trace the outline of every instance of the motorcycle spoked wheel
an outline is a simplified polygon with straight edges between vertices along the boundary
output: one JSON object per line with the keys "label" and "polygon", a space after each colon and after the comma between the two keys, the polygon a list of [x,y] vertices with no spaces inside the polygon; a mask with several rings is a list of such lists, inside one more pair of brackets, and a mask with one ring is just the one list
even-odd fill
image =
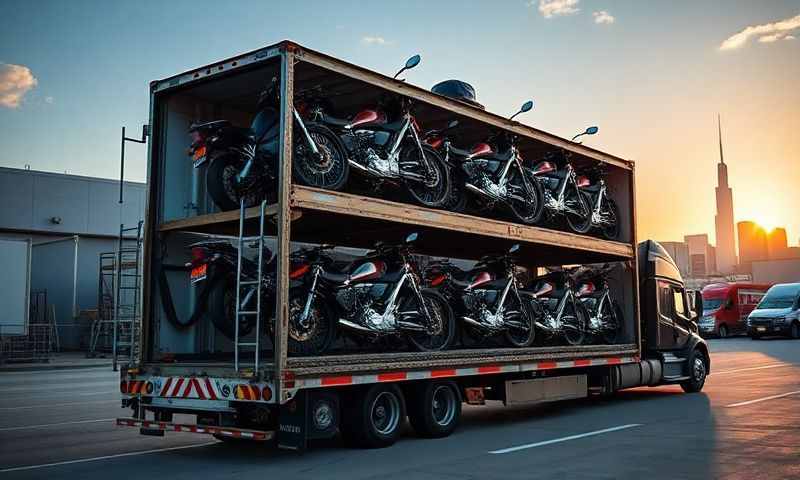
{"label": "motorcycle spoked wheel", "polygon": [[[431,332],[410,332],[406,335],[414,348],[419,351],[437,351],[446,350],[453,342],[456,332],[455,316],[445,297],[438,292],[425,288],[421,293],[427,310],[431,317]],[[415,299],[407,298],[400,302],[401,310],[405,310],[405,304],[412,309],[419,301]],[[419,323],[424,325],[428,322],[421,318]]]}
{"label": "motorcycle spoked wheel", "polygon": [[509,303],[506,307],[515,308],[519,308],[520,316],[517,322],[521,323],[524,328],[515,328],[511,326],[505,331],[504,336],[507,343],[513,347],[522,348],[531,346],[534,342],[536,337],[534,322],[534,313],[530,306],[524,301],[521,303],[515,299]]}
{"label": "motorcycle spoked wheel", "polygon": [[405,186],[409,193],[416,202],[426,207],[437,208],[444,206],[448,199],[451,191],[449,170],[437,152],[429,147],[423,145],[423,151],[428,162],[431,166],[431,172],[427,172],[423,167],[419,149],[415,144],[409,143],[403,150],[403,157],[402,162],[415,162],[418,166],[416,170],[426,176],[426,180],[422,182],[411,180],[405,180]]}
{"label": "motorcycle spoked wheel", "polygon": [[619,211],[617,204],[611,198],[606,198],[604,201],[604,205],[600,205],[602,209],[604,206],[611,223],[605,226],[601,230],[603,237],[609,240],[618,240],[620,236],[621,231]]}
{"label": "motorcycle spoked wheel", "polygon": [[261,168],[256,164],[248,177],[241,183],[237,183],[236,176],[242,168],[242,161],[241,156],[235,153],[226,151],[215,155],[211,160],[206,172],[206,185],[208,192],[216,206],[223,211],[239,209],[241,197],[245,198],[245,206],[249,207],[257,205],[265,198],[269,204],[275,203],[276,199],[275,185],[267,185],[264,176],[260,174]]}
{"label": "motorcycle spoked wheel", "polygon": [[312,123],[306,123],[306,128],[320,154],[315,156],[308,145],[307,140],[299,126],[294,131],[295,157],[292,162],[294,175],[299,183],[314,187],[332,190],[341,190],[347,182],[349,175],[349,165],[346,153],[340,141],[332,131],[323,125]]}
{"label": "motorcycle spoked wheel", "polygon": [[604,328],[600,336],[602,341],[606,344],[612,345],[616,343],[621,331],[622,321],[622,314],[621,309],[615,301],[611,305],[605,304],[601,316],[602,321],[604,325],[608,325],[612,328]]}
{"label": "motorcycle spoked wheel", "polygon": [[290,290],[289,308],[288,353],[293,356],[309,356],[322,354],[329,350],[336,336],[336,331],[333,311],[323,298],[316,296],[310,307],[309,317],[305,326],[299,324],[299,317],[305,306],[309,290],[301,287]]}
{"label": "motorcycle spoked wheel", "polygon": [[464,180],[455,176],[451,170],[450,177],[450,191],[446,200],[442,207],[445,210],[458,213],[466,213],[469,198],[463,185]]}
{"label": "motorcycle spoked wheel", "polygon": [[509,179],[509,183],[515,187],[519,192],[527,194],[527,201],[521,201],[513,199],[508,202],[512,213],[516,220],[524,224],[533,225],[539,222],[542,216],[544,194],[541,184],[531,175],[525,172],[522,173],[531,191],[526,188],[519,171],[514,171]]}
{"label": "motorcycle spoked wheel", "polygon": [[574,185],[566,189],[564,202],[578,212],[565,211],[564,214],[569,229],[575,233],[584,234],[588,232],[592,227],[591,218],[591,211],[590,204],[583,193],[578,191]]}
{"label": "motorcycle spoked wheel", "polygon": [[582,305],[579,304],[575,305],[566,305],[561,318],[563,337],[569,345],[574,346],[582,345],[586,339],[586,335],[588,319],[588,314]]}

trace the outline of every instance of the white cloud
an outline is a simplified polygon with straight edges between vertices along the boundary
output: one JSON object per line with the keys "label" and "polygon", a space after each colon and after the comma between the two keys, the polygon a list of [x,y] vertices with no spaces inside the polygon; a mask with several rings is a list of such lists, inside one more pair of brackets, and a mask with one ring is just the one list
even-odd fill
{"label": "white cloud", "polygon": [[380,36],[365,36],[360,40],[364,43],[370,45],[386,45],[390,43],[384,38]]}
{"label": "white cloud", "polygon": [[[555,16],[561,16],[574,14],[579,12],[580,10],[577,6],[580,0],[540,0],[538,3],[538,9],[544,18],[551,18]],[[534,0],[528,1],[528,6],[534,6],[535,4]]]}
{"label": "white cloud", "polygon": [[30,68],[20,65],[0,63],[0,107],[13,108],[18,108],[21,104],[26,93],[37,85],[38,81],[33,75]]}
{"label": "white cloud", "polygon": [[597,11],[593,13],[594,20],[596,24],[611,24],[615,22],[615,17],[610,14],[606,11],[602,10],[603,11]]}
{"label": "white cloud", "polygon": [[745,45],[751,38],[756,37],[760,43],[771,43],[777,40],[789,37],[793,30],[800,29],[800,15],[771,23],[765,24],[748,26],[742,30],[723,41],[719,48],[721,50],[731,50],[739,48]]}
{"label": "white cloud", "polygon": [[784,40],[794,40],[797,38],[793,35],[788,35],[784,37]]}

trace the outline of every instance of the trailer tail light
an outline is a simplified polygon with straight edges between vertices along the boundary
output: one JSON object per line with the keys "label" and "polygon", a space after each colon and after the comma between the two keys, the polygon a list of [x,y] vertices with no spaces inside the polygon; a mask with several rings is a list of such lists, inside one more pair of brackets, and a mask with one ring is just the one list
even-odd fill
{"label": "trailer tail light", "polygon": [[433,278],[429,281],[430,286],[437,286],[441,284],[445,281],[446,277],[446,275],[440,273]]}
{"label": "trailer tail light", "polygon": [[206,156],[206,145],[202,145],[197,148],[195,148],[192,154],[192,161],[196,161]]}
{"label": "trailer tail light", "polygon": [[265,401],[270,401],[272,398],[272,391],[270,387],[268,386],[264,386],[262,390],[262,399]]}
{"label": "trailer tail light", "polygon": [[290,279],[295,280],[303,277],[310,269],[310,265],[306,263],[295,267],[289,274]]}
{"label": "trailer tail light", "polygon": [[235,398],[238,400],[261,400],[261,390],[256,386],[252,386],[248,384],[241,384],[236,387],[235,392]]}

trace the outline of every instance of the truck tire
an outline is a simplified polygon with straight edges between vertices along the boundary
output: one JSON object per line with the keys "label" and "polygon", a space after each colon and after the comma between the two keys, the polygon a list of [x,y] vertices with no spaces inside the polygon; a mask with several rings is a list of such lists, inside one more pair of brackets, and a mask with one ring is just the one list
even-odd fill
{"label": "truck tire", "polygon": [[800,339],[800,322],[796,321],[795,321],[791,324],[790,331],[790,338],[795,339]]}
{"label": "truck tire", "polygon": [[383,448],[393,445],[399,437],[401,428],[405,417],[405,402],[401,390],[395,385],[387,385],[377,384],[369,387],[360,395],[356,395],[345,409],[341,426],[341,432],[345,442],[350,445],[362,448]]}
{"label": "truck tire", "polygon": [[458,386],[453,381],[430,381],[418,386],[409,401],[409,422],[420,437],[439,438],[449,436],[457,427],[460,420],[461,410],[461,398]]}
{"label": "truck tire", "polygon": [[718,330],[718,334],[719,338],[723,339],[728,337],[728,330],[727,326],[724,324],[720,326]]}
{"label": "truck tire", "polygon": [[696,349],[691,352],[687,366],[689,370],[689,374],[690,378],[679,384],[686,393],[695,393],[701,391],[706,380],[707,370],[706,362],[703,354]]}

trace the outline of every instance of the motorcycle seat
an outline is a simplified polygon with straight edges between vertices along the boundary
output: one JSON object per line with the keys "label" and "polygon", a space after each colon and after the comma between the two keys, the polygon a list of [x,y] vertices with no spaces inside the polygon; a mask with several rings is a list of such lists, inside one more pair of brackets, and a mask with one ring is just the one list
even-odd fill
{"label": "motorcycle seat", "polygon": [[504,161],[508,160],[511,156],[511,150],[509,149],[504,152],[492,152],[486,155],[479,155],[472,158],[484,160]]}
{"label": "motorcycle seat", "polygon": [[472,153],[470,151],[461,149],[454,147],[451,144],[449,151],[454,155],[465,159],[467,157]]}
{"label": "motorcycle seat", "polygon": [[364,124],[358,126],[357,129],[371,129],[391,132],[398,131],[402,128],[405,119],[401,117],[400,119],[394,122],[386,123],[381,123],[377,122]]}
{"label": "motorcycle seat", "polygon": [[348,273],[342,273],[330,272],[324,269],[320,274],[321,278],[327,281],[332,283],[341,284],[347,281],[350,277]]}

